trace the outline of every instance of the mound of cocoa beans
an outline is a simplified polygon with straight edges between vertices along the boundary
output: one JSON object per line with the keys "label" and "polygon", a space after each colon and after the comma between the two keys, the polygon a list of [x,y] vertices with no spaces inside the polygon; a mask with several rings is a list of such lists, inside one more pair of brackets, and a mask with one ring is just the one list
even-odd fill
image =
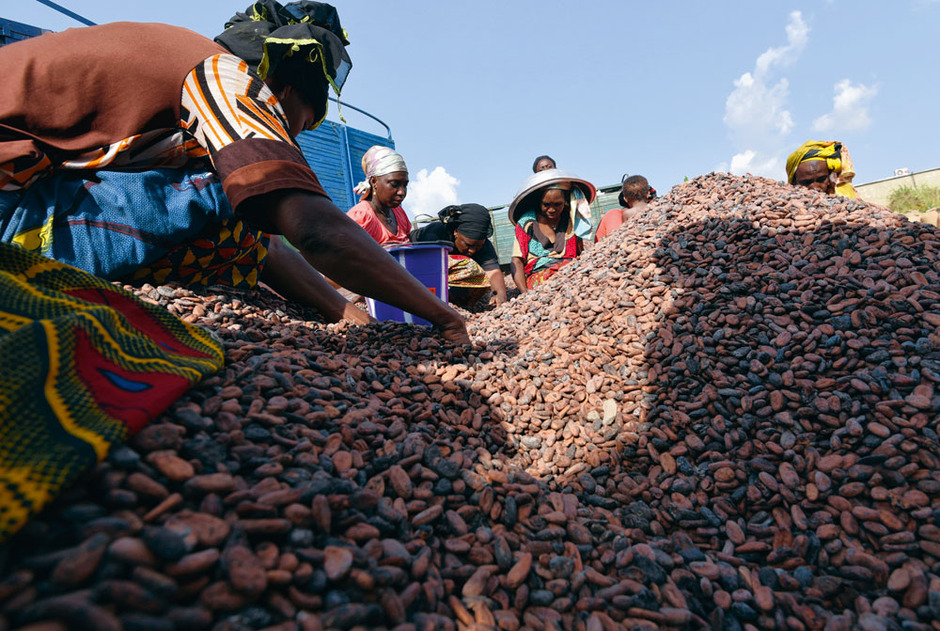
{"label": "mound of cocoa beans", "polygon": [[454,347],[427,329],[400,324],[330,325],[270,294],[144,286],[135,292],[216,333],[226,347],[226,367],[184,395],[164,416],[144,428],[0,549],[0,629],[112,629],[117,631],[386,629],[409,630],[820,629],[940,629],[940,602],[940,231],[859,200],[825,196],[760,178],[710,174],[680,185],[542,285],[505,305],[468,316],[473,347]]}

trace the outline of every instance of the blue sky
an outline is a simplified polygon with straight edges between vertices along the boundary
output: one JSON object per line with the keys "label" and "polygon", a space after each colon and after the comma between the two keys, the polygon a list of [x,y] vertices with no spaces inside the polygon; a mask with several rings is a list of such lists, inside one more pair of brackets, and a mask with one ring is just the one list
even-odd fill
{"label": "blue sky", "polygon": [[[432,213],[447,203],[475,202],[490,206],[508,203],[528,174],[534,157],[547,152],[564,168],[601,186],[618,183],[624,173],[645,175],[661,194],[688,177],[721,170],[783,179],[786,156],[807,139],[841,140],[851,152],[858,184],[888,178],[898,167],[918,171],[940,167],[940,129],[936,117],[939,87],[935,41],[940,23],[940,0],[776,2],[672,2],[516,0],[400,0],[334,1],[349,36],[353,66],[342,99],[385,120],[409,167],[412,186],[403,206],[411,213]],[[216,0],[59,0],[61,4],[95,22],[125,20],[169,22],[213,37],[230,16],[251,3]],[[78,24],[34,0],[19,0],[0,9],[0,17],[58,30]],[[346,109],[348,124],[381,134],[381,128]]]}

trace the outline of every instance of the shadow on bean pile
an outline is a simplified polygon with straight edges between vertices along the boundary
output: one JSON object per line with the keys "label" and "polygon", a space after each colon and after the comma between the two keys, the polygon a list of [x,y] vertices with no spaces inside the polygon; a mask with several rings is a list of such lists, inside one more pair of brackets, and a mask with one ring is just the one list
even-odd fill
{"label": "shadow on bean pile", "polygon": [[937,231],[895,220],[884,226],[864,215],[872,209],[843,201],[814,215],[794,213],[706,219],[667,235],[657,250],[657,275],[667,288],[682,292],[660,311],[666,316],[647,348],[648,377],[657,387],[646,418],[650,431],[624,450],[623,466],[637,489],[679,551],[706,552],[720,563],[711,571],[712,589],[686,579],[684,587],[718,604],[711,618],[716,627],[729,627],[729,617],[769,628],[758,616],[773,617],[773,628],[854,628],[925,628],[940,615],[940,578],[940,448],[937,435],[940,400],[935,389],[940,380],[940,282],[937,275],[940,247]]}
{"label": "shadow on bean pile", "polygon": [[582,514],[596,506],[610,511],[615,550],[629,542],[601,571],[610,576],[627,576],[639,554],[645,555],[643,578],[662,588],[677,587],[683,598],[656,591],[660,614],[669,607],[687,610],[716,628],[929,628],[940,612],[940,579],[940,449],[938,441],[940,362],[940,236],[936,229],[914,224],[865,202],[822,196],[762,179],[711,175],[677,188],[643,217],[575,262],[537,292],[529,293],[496,317],[475,323],[474,335],[503,334],[513,326],[526,331],[517,356],[502,362],[497,398],[520,452],[514,462],[558,490],[576,494]]}
{"label": "shadow on bean pile", "polygon": [[824,198],[766,180],[712,174],[677,188],[537,290],[470,319],[473,348],[454,348],[426,331],[392,323],[360,327],[318,324],[274,300],[146,287],[142,293],[220,335],[226,350],[226,369],[189,392],[164,416],[147,427],[1,549],[0,628],[141,630],[490,629],[929,629],[940,616],[940,467],[936,432],[940,406],[938,234],[935,228],[911,225],[863,202]]}

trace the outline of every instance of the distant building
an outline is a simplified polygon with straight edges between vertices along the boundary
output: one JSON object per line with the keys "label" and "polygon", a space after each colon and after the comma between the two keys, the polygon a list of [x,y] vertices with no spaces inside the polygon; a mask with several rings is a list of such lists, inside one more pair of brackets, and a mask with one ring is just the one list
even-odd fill
{"label": "distant building", "polygon": [[866,201],[886,207],[892,191],[902,187],[916,188],[925,186],[940,187],[940,168],[914,173],[910,173],[908,169],[895,169],[896,176],[863,184],[853,184],[859,197]]}

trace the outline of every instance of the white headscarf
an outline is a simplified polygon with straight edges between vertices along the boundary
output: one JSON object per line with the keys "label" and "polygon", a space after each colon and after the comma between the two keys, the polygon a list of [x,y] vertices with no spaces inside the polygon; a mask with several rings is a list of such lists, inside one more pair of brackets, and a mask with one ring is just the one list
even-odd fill
{"label": "white headscarf", "polygon": [[361,164],[367,180],[358,183],[354,189],[356,194],[368,197],[371,189],[369,178],[397,172],[409,172],[401,155],[390,148],[379,145],[374,145],[363,156]]}

